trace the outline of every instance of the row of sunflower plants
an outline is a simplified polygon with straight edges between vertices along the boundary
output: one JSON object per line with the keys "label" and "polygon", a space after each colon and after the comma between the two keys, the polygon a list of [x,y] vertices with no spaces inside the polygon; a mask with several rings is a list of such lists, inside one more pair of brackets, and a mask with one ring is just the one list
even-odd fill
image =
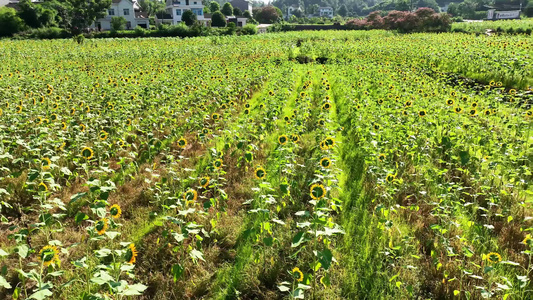
{"label": "row of sunflower plants", "polygon": [[[357,73],[348,72],[340,86],[351,87],[338,90],[339,100],[350,113],[341,120],[355,136],[352,146],[361,149],[366,172],[363,183],[375,190],[360,191],[371,195],[377,203],[368,207],[384,231],[381,246],[389,265],[390,280],[398,289],[400,294],[412,295],[417,293],[421,274],[429,280],[439,281],[440,293],[468,297],[476,295],[490,297],[502,293],[506,298],[512,295],[521,295],[527,291],[527,280],[514,266],[520,266],[514,260],[525,259],[511,249],[525,243],[521,240],[511,247],[508,260],[503,260],[500,253],[502,238],[494,240],[505,227],[513,227],[518,202],[512,199],[510,188],[526,189],[516,177],[529,178],[529,172],[516,171],[530,168],[521,155],[527,155],[527,111],[518,105],[510,105],[487,93],[467,89],[455,90],[443,81],[433,81],[422,72],[403,68],[401,64],[384,67],[361,59],[365,66],[357,69]],[[495,143],[515,146],[518,156],[495,150]],[[427,262],[434,267],[430,272],[421,269]],[[511,132],[510,136],[496,136],[495,132]],[[512,167],[512,171],[503,170],[505,165]],[[401,77],[403,81],[389,82]],[[512,188],[504,181],[512,181]],[[504,125],[511,121],[515,126]],[[432,239],[440,241],[433,244]]]}

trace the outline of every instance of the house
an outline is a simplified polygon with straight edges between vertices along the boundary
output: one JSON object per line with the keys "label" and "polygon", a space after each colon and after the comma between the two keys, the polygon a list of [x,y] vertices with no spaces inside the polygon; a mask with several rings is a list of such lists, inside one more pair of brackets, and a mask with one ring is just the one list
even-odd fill
{"label": "house", "polygon": [[249,11],[251,16],[252,14],[252,5],[251,1],[247,0],[233,0],[229,3],[231,4],[233,8],[239,8],[244,14],[244,11]]}
{"label": "house", "polygon": [[[204,14],[203,12],[204,6],[201,0],[167,0],[166,14],[156,14],[155,18],[156,26],[163,23],[175,25],[181,23],[182,21],[181,17],[185,11],[190,10],[197,16],[197,20],[206,26],[210,25],[211,21],[211,14]],[[235,23],[239,27],[245,26],[248,20],[246,17],[238,16],[226,16],[226,21]]]}
{"label": "house", "polygon": [[295,15],[295,16],[299,17],[303,15],[303,11],[300,6],[296,5],[292,5],[287,8],[286,20],[289,20],[291,16]]}
{"label": "house", "polygon": [[234,24],[238,27],[242,27],[246,25],[248,20],[248,18],[241,16],[228,16],[227,15],[226,20],[229,24],[229,22],[236,23]]}
{"label": "house", "polygon": [[131,0],[112,0],[111,8],[110,6],[105,17],[97,20],[95,22],[91,27],[99,31],[112,29],[111,25],[111,21],[112,17],[124,17],[126,20],[126,30],[134,29],[138,26],[144,28],[149,28],[149,20],[147,14],[141,12],[139,7],[136,2],[134,2]]}
{"label": "house", "polygon": [[155,22],[156,26],[160,25],[161,24],[173,24],[173,16],[170,14],[166,12],[160,12],[155,15]]}
{"label": "house", "polygon": [[168,14],[172,15],[172,24],[177,24],[181,22],[183,13],[187,10],[191,10],[197,17],[197,20],[205,24],[207,21],[203,14],[204,5],[202,4],[202,0],[167,0],[166,5],[167,3],[166,10]]}
{"label": "house", "polygon": [[333,8],[331,7],[319,7],[319,16],[322,17],[333,18]]}

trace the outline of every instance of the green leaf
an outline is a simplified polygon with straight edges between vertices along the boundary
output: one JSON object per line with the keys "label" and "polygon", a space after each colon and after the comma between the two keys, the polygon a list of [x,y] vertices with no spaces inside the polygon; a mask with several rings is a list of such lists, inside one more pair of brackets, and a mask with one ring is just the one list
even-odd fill
{"label": "green leaf", "polygon": [[69,204],[71,204],[75,202],[83,197],[88,193],[84,192],[81,192],[83,193],[78,193],[74,195],[70,198],[70,200]]}
{"label": "green leaf", "polygon": [[85,220],[89,219],[89,216],[84,213],[80,212],[78,212],[75,217],[75,221],[77,225],[78,224]]}
{"label": "green leaf", "polygon": [[11,289],[12,287],[8,281],[7,283],[7,281],[4,277],[0,275],[0,287],[2,287],[6,289]]}
{"label": "green leaf", "polygon": [[120,294],[127,296],[142,295],[142,291],[143,293],[145,289],[148,287],[142,284],[138,283],[139,284],[128,285],[124,291]]}
{"label": "green leaf", "polygon": [[278,288],[281,292],[286,292],[290,291],[290,287],[285,286],[283,285],[279,285]]}
{"label": "green leaf", "polygon": [[29,297],[29,299],[32,299],[41,300],[53,295],[53,294],[50,290],[46,289],[43,289],[36,292]]}
{"label": "green leaf", "polygon": [[305,232],[301,231],[300,231],[293,237],[291,247],[297,247],[305,241]]}
{"label": "green leaf", "polygon": [[112,231],[108,231],[104,233],[112,240],[116,237],[120,235],[120,232]]}
{"label": "green leaf", "polygon": [[190,255],[193,260],[200,260],[205,261],[203,257],[203,253],[195,249],[193,249],[192,251],[191,249]]}
{"label": "green leaf", "polygon": [[184,269],[180,264],[176,264],[172,266],[172,270],[173,278],[174,282],[178,282],[176,281],[182,276]]}
{"label": "green leaf", "polygon": [[470,156],[468,151],[460,151],[459,155],[461,160],[461,164],[464,165],[465,165],[469,162]]}
{"label": "green leaf", "polygon": [[460,293],[460,291],[458,290],[454,290],[454,292],[453,292],[455,296],[459,295]]}
{"label": "green leaf", "polygon": [[328,270],[331,264],[333,256],[332,255],[331,251],[328,249],[324,249],[323,251],[319,252],[318,253],[318,257],[319,261],[322,265],[325,270]]}
{"label": "green leaf", "polygon": [[292,295],[294,299],[304,299],[304,291],[301,289],[297,289],[293,291]]}
{"label": "green leaf", "polygon": [[15,252],[17,252],[21,258],[26,258],[28,254],[29,248],[27,245],[20,245],[15,248]]}
{"label": "green leaf", "polygon": [[0,256],[8,256],[9,254],[8,253],[1,249],[0,250]]}
{"label": "green leaf", "polygon": [[273,237],[266,237],[268,238],[263,238],[263,242],[266,246],[271,247],[273,244],[273,239],[274,241]]}

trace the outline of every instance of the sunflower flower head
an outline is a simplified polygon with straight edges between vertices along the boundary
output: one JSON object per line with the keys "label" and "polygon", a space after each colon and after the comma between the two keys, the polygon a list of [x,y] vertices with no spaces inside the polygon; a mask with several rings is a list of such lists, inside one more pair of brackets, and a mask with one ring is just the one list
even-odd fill
{"label": "sunflower flower head", "polygon": [[324,168],[329,168],[331,165],[331,159],[327,157],[325,157],[320,160],[320,166]]}
{"label": "sunflower flower head", "polygon": [[184,149],[187,145],[187,141],[186,139],[182,137],[182,138],[179,139],[177,143],[178,147],[182,149]]}
{"label": "sunflower flower head", "polygon": [[89,160],[94,157],[94,153],[92,149],[88,147],[84,147],[81,152],[81,156],[87,160]]}
{"label": "sunflower flower head", "polygon": [[298,282],[302,282],[304,278],[303,271],[302,273],[298,267],[295,267],[292,271],[293,278],[297,280]]}
{"label": "sunflower flower head", "polygon": [[524,244],[530,247],[533,247],[533,239],[531,235],[532,234],[527,234],[523,241],[521,242]]}
{"label": "sunflower flower head", "polygon": [[486,255],[486,259],[491,263],[499,263],[502,259],[501,255],[500,254],[495,252],[491,252]]}
{"label": "sunflower flower head", "polygon": [[38,185],[37,190],[40,192],[47,192],[48,190],[48,189],[47,185],[43,182],[42,182]]}
{"label": "sunflower flower head", "polygon": [[43,170],[49,170],[51,166],[51,162],[49,158],[45,157],[41,159],[41,165]]}
{"label": "sunflower flower head", "polygon": [[289,138],[285,135],[282,135],[278,137],[278,143],[281,145],[285,145],[287,143],[288,139]]}
{"label": "sunflower flower head", "polygon": [[217,170],[223,167],[223,160],[221,159],[216,159],[214,162],[214,166],[216,170],[217,168]]}
{"label": "sunflower flower head", "polygon": [[42,248],[39,253],[39,259],[43,264],[44,266],[48,266],[52,264],[55,264],[60,262],[59,257],[59,251],[56,246],[48,245]]}
{"label": "sunflower flower head", "polygon": [[108,228],[108,220],[107,218],[103,218],[95,223],[95,229],[98,235],[103,235],[106,231]]}
{"label": "sunflower flower head", "polygon": [[125,254],[125,259],[127,263],[132,264],[136,262],[136,258],[138,255],[138,253],[135,247],[134,243],[130,243],[132,244],[129,244]]}
{"label": "sunflower flower head", "polygon": [[210,178],[207,176],[201,178],[199,184],[200,182],[200,185],[204,188],[208,187],[210,182]]}
{"label": "sunflower flower head", "polygon": [[120,217],[122,212],[120,206],[117,204],[115,204],[110,207],[110,214],[112,217],[112,218],[116,219]]}
{"label": "sunflower flower head", "polygon": [[263,180],[266,176],[266,172],[264,168],[260,167],[259,167],[254,171],[254,175],[256,179]]}
{"label": "sunflower flower head", "polygon": [[192,202],[197,200],[198,196],[198,194],[196,190],[190,189],[183,194],[183,199],[188,203]]}
{"label": "sunflower flower head", "polygon": [[326,191],[323,185],[321,184],[312,184],[310,188],[310,195],[312,199],[317,200],[318,200],[324,197],[326,193]]}

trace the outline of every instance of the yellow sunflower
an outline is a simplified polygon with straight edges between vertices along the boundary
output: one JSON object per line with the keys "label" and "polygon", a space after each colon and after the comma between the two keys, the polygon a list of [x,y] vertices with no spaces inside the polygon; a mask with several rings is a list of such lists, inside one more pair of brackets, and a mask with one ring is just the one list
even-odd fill
{"label": "yellow sunflower", "polygon": [[288,137],[286,135],[282,135],[278,137],[278,141],[280,145],[285,145],[287,142],[288,141]]}
{"label": "yellow sunflower", "polygon": [[300,137],[298,137],[300,136],[296,134],[292,134],[291,136],[291,140],[295,143],[296,143],[298,142]]}
{"label": "yellow sunflower", "polygon": [[43,262],[43,266],[48,266],[52,264],[55,264],[60,262],[59,257],[59,251],[56,246],[48,245],[42,248],[39,253],[39,260]]}
{"label": "yellow sunflower", "polygon": [[184,149],[187,145],[187,141],[186,139],[182,137],[183,138],[180,138],[177,142],[178,147],[182,149]]}
{"label": "yellow sunflower", "polygon": [[497,263],[501,261],[502,259],[501,255],[498,253],[492,252],[488,254],[487,253],[486,258],[487,260],[492,263]]}
{"label": "yellow sunflower", "polygon": [[533,246],[533,237],[532,239],[531,234],[527,234],[523,241],[522,242],[522,243],[531,247]]}
{"label": "yellow sunflower", "polygon": [[264,168],[260,167],[258,168],[254,171],[254,175],[256,179],[260,179],[261,180],[265,178],[266,176],[266,172]]}
{"label": "yellow sunflower", "polygon": [[214,165],[215,169],[219,169],[222,168],[223,164],[223,160],[221,159],[217,159],[214,161]]}
{"label": "yellow sunflower", "polygon": [[207,176],[201,178],[199,184],[200,182],[200,185],[204,188],[208,187],[208,186],[210,182],[210,178]]}
{"label": "yellow sunflower", "polygon": [[108,228],[108,220],[107,218],[103,218],[95,223],[95,229],[98,235],[103,235],[106,231]]}
{"label": "yellow sunflower", "polygon": [[304,276],[303,274],[298,267],[296,267],[292,270],[293,278],[295,279],[299,282],[302,282],[304,278]]}
{"label": "yellow sunflower", "polygon": [[86,160],[90,160],[94,155],[94,153],[92,149],[88,147],[84,147],[81,151],[81,156],[85,158]]}
{"label": "yellow sunflower", "polygon": [[115,204],[110,207],[110,215],[115,219],[120,217],[122,212],[120,206],[117,204]]}
{"label": "yellow sunflower", "polygon": [[45,157],[41,159],[41,165],[43,170],[49,170],[51,166],[51,162],[49,158],[47,158]]}
{"label": "yellow sunflower", "polygon": [[133,242],[128,247],[128,248],[125,255],[125,259],[127,263],[132,264],[136,262],[136,258],[138,255],[138,253]]}
{"label": "yellow sunflower", "polygon": [[324,186],[320,184],[312,184],[310,188],[310,194],[311,198],[316,200],[320,199],[325,196],[326,191],[325,190]]}
{"label": "yellow sunflower", "polygon": [[188,191],[183,194],[183,197],[186,202],[189,202],[196,201],[198,197],[198,194],[196,190],[190,189]]}
{"label": "yellow sunflower", "polygon": [[325,157],[320,160],[320,166],[324,168],[329,168],[331,165],[331,159],[327,157]]}
{"label": "yellow sunflower", "polygon": [[42,182],[37,186],[37,190],[40,192],[44,192],[48,191],[48,189],[47,185],[43,182]]}
{"label": "yellow sunflower", "polygon": [[395,177],[395,175],[393,174],[388,174],[386,178],[387,181],[390,182],[394,181]]}
{"label": "yellow sunflower", "polygon": [[99,135],[100,140],[104,141],[105,140],[107,139],[108,135],[108,133],[106,131],[102,130]]}

